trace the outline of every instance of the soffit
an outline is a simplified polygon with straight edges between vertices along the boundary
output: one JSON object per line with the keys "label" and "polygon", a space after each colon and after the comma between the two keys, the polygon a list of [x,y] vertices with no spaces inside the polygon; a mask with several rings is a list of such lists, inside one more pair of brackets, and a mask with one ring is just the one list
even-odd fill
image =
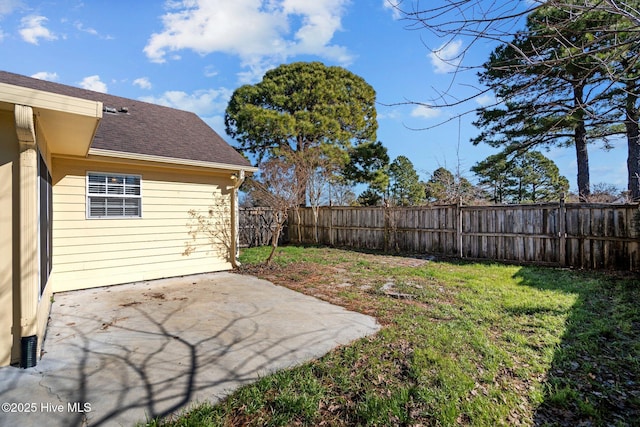
{"label": "soffit", "polygon": [[9,84],[0,83],[0,108],[6,110],[13,110],[15,104],[30,106],[33,110],[38,131],[44,134],[36,136],[39,138],[44,137],[52,154],[59,154],[85,156],[89,149],[102,115],[102,103]]}

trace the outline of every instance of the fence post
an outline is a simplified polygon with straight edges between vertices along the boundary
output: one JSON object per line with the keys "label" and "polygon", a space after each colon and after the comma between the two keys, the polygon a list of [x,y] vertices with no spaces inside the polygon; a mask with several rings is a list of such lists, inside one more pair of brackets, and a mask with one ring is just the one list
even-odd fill
{"label": "fence post", "polygon": [[557,222],[558,224],[559,250],[558,259],[560,266],[564,267],[567,263],[566,262],[566,215],[565,196],[563,192],[560,199],[558,213],[559,217]]}
{"label": "fence post", "polygon": [[328,207],[329,215],[329,240],[330,246],[334,246],[333,225],[333,214],[332,205],[330,202]]}
{"label": "fence post", "polygon": [[389,230],[390,220],[389,216],[390,214],[389,209],[390,209],[389,205],[385,202],[382,209],[383,209],[384,226],[383,237],[383,246],[384,252],[387,252],[389,247],[389,242],[390,238],[389,236],[390,232]]}
{"label": "fence post", "polygon": [[463,246],[462,248],[463,240],[463,230],[462,207],[462,201],[460,197],[456,206],[456,237],[458,249],[458,256],[463,259]]}

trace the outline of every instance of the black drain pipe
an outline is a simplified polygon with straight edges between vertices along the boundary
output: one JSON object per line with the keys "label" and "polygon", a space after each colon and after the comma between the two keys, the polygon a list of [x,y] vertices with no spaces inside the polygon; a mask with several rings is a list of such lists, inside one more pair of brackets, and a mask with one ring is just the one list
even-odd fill
{"label": "black drain pipe", "polygon": [[25,369],[35,367],[37,363],[37,335],[30,336],[21,338],[21,352],[20,367]]}

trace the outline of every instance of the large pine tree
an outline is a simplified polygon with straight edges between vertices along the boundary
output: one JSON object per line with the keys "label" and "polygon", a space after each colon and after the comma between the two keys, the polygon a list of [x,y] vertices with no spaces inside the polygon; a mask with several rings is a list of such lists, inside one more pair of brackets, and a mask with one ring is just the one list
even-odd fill
{"label": "large pine tree", "polygon": [[399,206],[413,206],[423,204],[425,200],[425,193],[423,185],[420,183],[419,176],[414,167],[413,163],[405,156],[398,156],[391,164],[389,168],[390,186],[390,199],[393,204]]}
{"label": "large pine tree", "polygon": [[587,200],[590,192],[588,143],[600,140],[607,144],[607,138],[621,131],[615,124],[619,121],[620,111],[611,107],[607,94],[610,89],[610,68],[601,66],[611,57],[612,52],[607,50],[608,30],[618,17],[598,11],[581,15],[580,19],[571,20],[566,10],[553,7],[540,7],[528,17],[526,29],[509,44],[501,45],[491,55],[480,75],[480,80],[495,92],[502,104],[479,109],[476,125],[484,130],[474,139],[474,143],[486,142],[494,146],[505,146],[507,153],[523,153],[536,146],[563,145],[573,145],[576,153],[578,192],[581,200]]}
{"label": "large pine tree", "polygon": [[[314,161],[308,157],[313,156],[324,162],[331,160],[339,170],[349,162],[349,152],[355,145],[375,143],[377,126],[374,89],[362,78],[341,67],[325,65],[319,62],[298,62],[280,66],[267,72],[261,81],[254,85],[245,85],[235,90],[226,109],[225,120],[227,134],[238,141],[240,150],[256,156],[259,161],[270,158],[279,158],[289,162],[300,161],[309,164]],[[296,178],[306,187],[305,173],[301,168],[296,168]],[[305,204],[304,194],[300,203]]]}
{"label": "large pine tree", "polygon": [[496,203],[533,203],[559,200],[563,193],[567,193],[569,188],[568,180],[560,174],[558,167],[553,161],[537,151],[532,151],[510,159],[502,153],[490,156],[486,159],[477,163],[471,169],[479,179],[480,184],[489,188],[492,195],[491,200]]}

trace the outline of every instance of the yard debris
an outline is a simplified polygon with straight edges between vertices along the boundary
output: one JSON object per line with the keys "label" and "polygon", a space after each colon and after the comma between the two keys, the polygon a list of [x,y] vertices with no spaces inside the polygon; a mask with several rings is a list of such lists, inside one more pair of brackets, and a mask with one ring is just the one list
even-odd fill
{"label": "yard debris", "polygon": [[385,296],[386,295],[393,298],[400,299],[409,299],[409,300],[413,299],[413,295],[404,293],[394,292],[388,291],[390,292],[385,292]]}
{"label": "yard debris", "polygon": [[391,290],[395,285],[395,283],[393,282],[388,282],[383,285],[382,286],[380,290],[384,293],[391,291]]}
{"label": "yard debris", "polygon": [[406,299],[410,300],[413,299],[413,295],[405,293],[398,292],[394,290],[395,284],[393,281],[391,281],[384,284],[380,289],[383,294],[390,297],[398,299]]}

